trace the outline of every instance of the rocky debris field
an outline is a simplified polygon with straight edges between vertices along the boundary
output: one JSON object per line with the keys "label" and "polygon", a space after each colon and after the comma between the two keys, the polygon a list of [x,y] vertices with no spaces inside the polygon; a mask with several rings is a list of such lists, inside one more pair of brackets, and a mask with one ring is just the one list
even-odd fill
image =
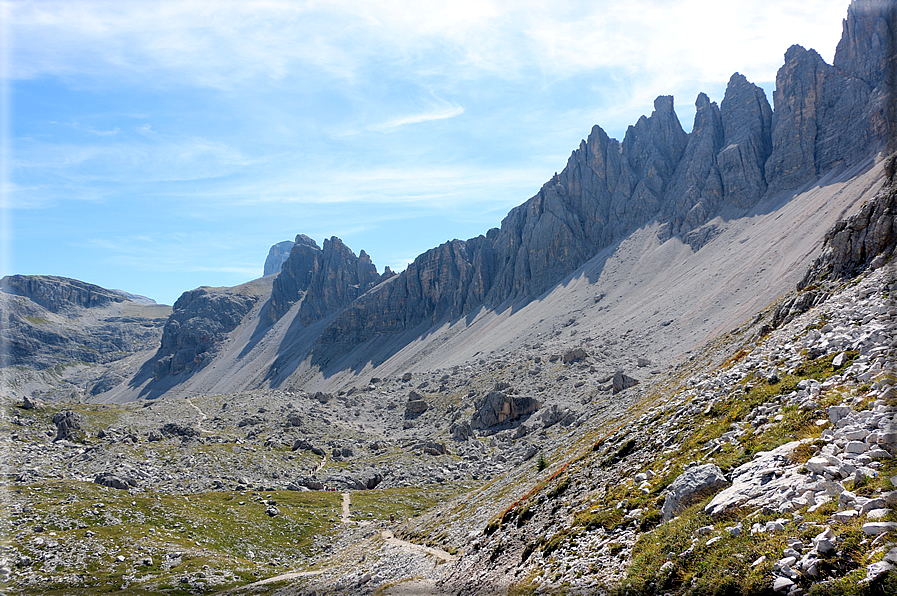
{"label": "rocky debris field", "polygon": [[2,412],[4,528],[0,566],[8,593],[44,593],[49,589],[139,589],[151,593],[212,593],[258,583],[252,591],[360,594],[443,593],[599,593],[617,588],[629,593],[702,593],[724,586],[746,593],[839,593],[840,589],[893,590],[897,491],[897,388],[894,384],[895,317],[893,268],[883,266],[848,282],[808,286],[667,372],[608,372],[587,345],[547,354],[540,343],[450,369],[386,379],[371,378],[337,394],[273,391],[146,401],[122,406],[6,399]]}
{"label": "rocky debris field", "polygon": [[[761,588],[792,596],[840,586],[893,587],[897,491],[897,388],[893,369],[895,309],[893,269],[882,267],[841,286],[816,287],[818,306],[782,317],[775,307],[672,370],[615,392],[614,381],[585,350],[539,355],[539,348],[446,371],[369,381],[337,395],[276,391],[158,400],[126,405],[6,403],[2,417],[6,508],[2,571],[10,593],[38,592],[49,587],[110,585],[161,593],[176,588],[204,594],[268,579],[253,591],[291,587],[311,593],[487,593],[512,589],[520,593],[599,593],[616,586],[633,593],[701,591],[726,583],[749,593]],[[351,513],[340,515],[341,491],[351,496]]]}
{"label": "rocky debris field", "polygon": [[[577,427],[596,425],[595,414],[611,410],[624,399],[597,355],[580,348],[546,354],[535,344],[515,353],[492,355],[462,367],[385,379],[372,378],[337,394],[272,391],[143,401],[122,406],[5,398],[0,414],[4,503],[3,576],[13,592],[39,592],[48,587],[75,586],[88,590],[99,586],[166,591],[169,585],[197,592],[216,591],[296,569],[320,567],[352,545],[367,539],[378,556],[360,554],[379,569],[368,583],[373,591],[381,583],[419,577],[432,584],[441,575],[430,555],[397,538],[386,541],[365,523],[384,530],[460,493],[471,491],[535,461]],[[340,579],[340,566],[302,581],[358,587],[357,579]],[[353,492],[353,525],[339,524],[338,491]],[[214,528],[220,515],[228,516],[227,535]],[[309,536],[297,543],[287,537]],[[565,388],[548,394],[548,387]]]}
{"label": "rocky debris field", "polygon": [[[457,548],[462,556],[441,580],[449,593],[479,593],[485,584],[499,590],[512,586],[520,593],[598,593],[617,585],[628,593],[702,593],[724,588],[749,593],[765,590],[792,595],[863,590],[884,594],[896,587],[892,566],[897,563],[897,464],[897,390],[893,356],[897,345],[894,270],[881,268],[848,284],[829,288],[829,298],[771,333],[764,317],[773,318],[774,309],[728,337],[730,357],[713,373],[693,362],[691,375],[683,365],[680,389],[662,392],[632,408],[632,421],[598,438],[586,449],[539,472],[530,462],[531,482],[516,484],[519,497],[470,516],[469,533],[444,531],[440,544]],[[410,523],[409,535],[439,536],[438,518],[449,518],[452,504]],[[707,350],[720,353],[721,343]]]}
{"label": "rocky debris field", "polygon": [[[598,593],[616,587],[632,593],[705,591],[722,584],[748,593],[765,590],[796,596],[849,585],[872,590],[893,588],[897,491],[897,388],[893,368],[895,315],[893,269],[883,266],[848,283],[817,286],[812,302],[786,297],[787,317],[775,306],[677,367],[624,388],[613,385],[629,375],[607,373],[586,349],[540,354],[540,345],[444,371],[367,381],[335,395],[277,391],[153,400],[124,406],[8,400],[3,409],[4,539],[1,568],[9,593],[34,593],[63,586],[133,588],[161,594],[177,588],[203,594],[263,581],[256,589],[350,594],[429,593]],[[340,514],[343,492],[352,510]]]}

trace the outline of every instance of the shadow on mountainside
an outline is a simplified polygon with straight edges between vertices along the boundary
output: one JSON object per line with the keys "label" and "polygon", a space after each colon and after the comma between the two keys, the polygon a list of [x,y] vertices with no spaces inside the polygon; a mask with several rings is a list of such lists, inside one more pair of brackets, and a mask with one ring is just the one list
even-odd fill
{"label": "shadow on mountainside", "polygon": [[[489,311],[498,316],[512,317],[534,302],[542,301],[559,288],[569,285],[572,281],[584,274],[582,266],[575,271],[567,275],[537,296],[524,296],[509,299],[494,307],[482,304],[465,314],[455,317],[445,316],[439,319],[423,321],[414,327],[397,333],[381,333],[371,339],[361,343],[343,342],[315,343],[308,353],[310,366],[318,369],[325,380],[347,370],[358,375],[369,366],[376,368],[388,361],[413,343],[433,341],[440,342],[447,341],[451,338],[438,330],[447,328],[451,329],[450,336],[462,333]],[[599,277],[608,259],[619,246],[620,242],[604,249],[587,262],[591,280]],[[292,366],[293,372],[298,367],[299,361],[293,361]],[[439,347],[435,344],[432,349]]]}
{"label": "shadow on mountainside", "polygon": [[[649,223],[628,232],[626,237],[599,251],[575,270],[553,284],[537,296],[520,296],[509,299],[496,306],[481,304],[464,315],[424,320],[414,327],[395,333],[381,333],[366,341],[358,343],[347,341],[323,343],[317,340],[301,358],[309,358],[308,363],[326,379],[348,370],[358,376],[369,366],[376,368],[388,361],[412,344],[434,342],[432,346],[424,346],[420,349],[425,353],[450,340],[455,334],[462,333],[487,311],[492,311],[497,315],[510,317],[534,302],[543,301],[559,288],[569,285],[573,280],[583,277],[593,286],[601,279],[609,260],[613,258],[624,243],[638,232],[655,228],[662,232],[664,224],[655,218]],[[776,214],[797,197],[809,192],[820,192],[836,195],[840,192],[835,186],[861,176],[874,167],[875,159],[871,157],[851,166],[841,166],[821,177],[794,189],[772,193],[749,208],[716,213],[711,224],[718,227],[713,236],[698,244],[678,236],[666,240],[677,240],[689,246],[694,255],[738,220],[767,216],[784,217]],[[278,373],[281,384],[301,363],[283,358],[289,369],[279,368]],[[289,336],[284,340],[284,347],[288,349],[290,345]],[[521,321],[519,325],[527,325],[527,321]],[[665,242],[658,237],[659,245]],[[782,233],[788,233],[785,225]]]}

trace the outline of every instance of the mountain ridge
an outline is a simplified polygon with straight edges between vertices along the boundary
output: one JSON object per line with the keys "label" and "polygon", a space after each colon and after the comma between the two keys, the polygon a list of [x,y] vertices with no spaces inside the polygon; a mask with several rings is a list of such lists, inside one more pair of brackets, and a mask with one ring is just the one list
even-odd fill
{"label": "mountain ridge", "polygon": [[[591,269],[590,282],[600,281],[603,270],[587,264],[598,255],[619,250],[634,233],[644,240],[645,251],[670,242],[669,253],[682,243],[696,256],[706,247],[723,250],[722,239],[738,236],[737,230],[810,192],[807,206],[825,204],[825,217],[809,228],[785,269],[793,273],[811,260],[808,253],[834,221],[881,182],[881,167],[873,158],[893,133],[893,111],[887,103],[891,70],[871,63],[889,61],[888,49],[867,40],[887,29],[887,15],[875,2],[856,2],[850,7],[833,65],[826,65],[815,51],[792,45],[777,75],[773,111],[763,91],[739,73],[732,74],[720,105],[699,93],[692,133],[683,131],[670,96],[658,96],[653,111],[628,128],[622,142],[611,138],[597,124],[570,156],[564,169],[550,178],[533,197],[511,210],[499,226],[468,240],[452,240],[421,254],[398,276],[387,269],[381,275],[363,250],[357,257],[338,237],[325,240],[322,249],[312,238],[299,234],[268,289],[246,295],[226,289],[187,291],[176,304],[159,349],[144,371],[106,398],[116,400],[161,395],[168,391],[189,391],[190,379],[228,349],[237,349],[236,367],[245,361],[267,372],[249,375],[237,386],[299,386],[354,382],[352,377],[406,353],[408,366],[420,359],[409,346],[423,346],[448,328],[459,334],[458,322],[469,326],[480,319],[516,312],[554,292],[564,293],[565,280]],[[767,273],[756,299],[768,301],[786,287]],[[614,278],[635,290],[653,291],[645,278],[629,279],[621,269]],[[846,196],[844,183],[858,175],[862,180]],[[826,203],[836,198],[843,203],[838,213]],[[278,243],[271,251],[281,254],[289,243]],[[618,306],[615,315],[631,317]],[[221,391],[228,388],[206,379]]]}

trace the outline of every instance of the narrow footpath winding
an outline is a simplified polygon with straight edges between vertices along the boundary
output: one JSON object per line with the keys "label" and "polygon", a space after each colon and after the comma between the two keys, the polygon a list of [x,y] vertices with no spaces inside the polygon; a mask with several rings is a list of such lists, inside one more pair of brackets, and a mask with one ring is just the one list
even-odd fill
{"label": "narrow footpath winding", "polygon": [[391,530],[385,530],[381,532],[381,537],[386,543],[417,552],[432,555],[447,562],[454,562],[456,557],[441,549],[434,548],[416,544],[396,538]]}
{"label": "narrow footpath winding", "polygon": [[[378,535],[385,543],[411,552],[433,556],[446,562],[454,562],[457,558],[444,550],[416,544],[396,538],[391,530],[384,530]],[[436,587],[434,582],[417,578],[407,582],[402,582],[390,588],[385,594],[398,596],[403,595],[411,595],[436,594]],[[291,579],[320,575],[335,568],[326,568],[321,570],[297,572],[290,572],[234,588],[228,592],[238,592],[246,589]],[[351,492],[342,492],[342,511],[340,521],[344,524],[357,523],[362,526],[372,524],[368,521],[354,522],[351,518]]]}
{"label": "narrow footpath winding", "polygon": [[197,429],[201,432],[210,432],[206,429],[202,429],[202,422],[208,419],[207,415],[197,406],[189,398],[185,398],[187,403],[199,414],[200,418],[197,423]]}

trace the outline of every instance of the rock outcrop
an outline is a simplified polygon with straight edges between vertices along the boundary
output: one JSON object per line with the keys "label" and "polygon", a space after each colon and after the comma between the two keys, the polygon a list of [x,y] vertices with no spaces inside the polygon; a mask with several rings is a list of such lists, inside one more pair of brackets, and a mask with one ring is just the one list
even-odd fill
{"label": "rock outcrop", "polygon": [[[882,66],[894,57],[887,11],[871,1],[852,4],[834,66],[826,64],[817,52],[793,45],[777,75],[773,112],[762,90],[737,72],[731,77],[721,107],[699,94],[693,132],[685,134],[676,116],[672,96],[657,97],[651,117],[641,117],[619,143],[596,126],[569,159],[564,170],[547,182],[534,197],[510,212],[499,228],[469,240],[452,240],[419,256],[402,274],[362,295],[333,318],[318,343],[356,345],[384,333],[399,332],[463,315],[483,306],[494,309],[507,301],[533,299],[579,267],[599,251],[654,220],[660,223],[660,241],[677,236],[697,251],[721,231],[712,221],[713,217],[743,214],[768,195],[797,188],[835,168],[865,161],[882,147],[893,127],[893,114],[887,99],[887,69]],[[334,309],[308,308],[317,317]]]}
{"label": "rock outcrop", "polygon": [[502,391],[494,390],[477,400],[474,414],[471,421],[472,428],[485,428],[516,420],[537,410],[541,404],[535,398],[528,396],[522,396],[510,395]]}
{"label": "rock outcrop", "polygon": [[288,258],[295,243],[294,241],[284,241],[276,244],[271,247],[267,256],[264,266],[263,275],[266,276],[279,273],[283,264]]}
{"label": "rock outcrop", "polygon": [[0,279],[0,288],[4,293],[26,297],[35,303],[54,313],[62,313],[69,312],[75,308],[96,308],[106,306],[114,302],[123,302],[128,299],[120,293],[78,280],[54,276],[44,276],[12,275]]}
{"label": "rock outcrop", "polygon": [[57,430],[56,437],[52,440],[57,441],[64,440],[72,442],[81,442],[85,437],[85,433],[83,427],[83,418],[79,413],[69,410],[64,410],[54,414],[52,421]]}
{"label": "rock outcrop", "polygon": [[890,155],[887,170],[890,175],[888,182],[873,199],[862,205],[858,213],[838,222],[826,233],[822,254],[816,260],[803,280],[798,284],[798,288],[802,289],[827,277],[840,278],[850,275],[870,264],[880,265],[889,261],[897,251],[897,180],[894,173],[897,166],[897,153]]}
{"label": "rock outcrop", "polygon": [[771,151],[772,110],[762,89],[752,84],[741,74],[735,72],[730,79],[723,99],[720,105],[720,116],[722,121],[724,145],[717,155],[717,164],[723,187],[723,203],[736,208],[746,208],[757,203],[766,191],[765,165]]}
{"label": "rock outcrop", "polygon": [[869,103],[871,91],[869,85],[860,79],[843,76],[836,68],[825,63],[816,51],[794,45],[785,53],[785,64],[777,73],[774,101],[776,108],[773,115],[772,152],[766,166],[767,179],[774,188],[781,189],[795,188],[812,180],[836,166],[850,164],[859,156],[867,155],[869,146],[881,124],[867,114],[865,108]]}
{"label": "rock outcrop", "polygon": [[726,486],[728,482],[721,470],[716,464],[706,464],[687,469],[679,476],[673,482],[667,490],[661,512],[663,521],[669,521],[689,505],[700,500]]}
{"label": "rock outcrop", "polygon": [[[116,361],[136,352],[153,349],[158,343],[166,317],[171,310],[166,306],[135,303],[118,291],[108,290],[95,285],[62,277],[13,275],[0,279],[0,306],[6,321],[0,330],[0,340],[5,348],[3,365],[28,367],[39,370],[79,363],[104,364]],[[127,316],[122,316],[122,309],[127,310]],[[102,371],[97,367],[96,374],[101,375]]]}
{"label": "rock outcrop", "polygon": [[304,325],[308,325],[340,310],[371,288],[390,276],[390,272],[379,275],[369,256],[363,250],[357,257],[337,236],[324,241],[322,249],[310,237],[299,234],[274,283],[268,312],[272,323],[284,315],[293,305],[301,300],[299,319]]}
{"label": "rock outcrop", "polygon": [[258,297],[219,289],[203,287],[184,293],[175,303],[174,310],[164,327],[160,347],[154,359],[154,376],[157,381],[169,376],[200,368],[211,359],[215,352],[216,346],[229,332],[235,329],[257,301]]}

